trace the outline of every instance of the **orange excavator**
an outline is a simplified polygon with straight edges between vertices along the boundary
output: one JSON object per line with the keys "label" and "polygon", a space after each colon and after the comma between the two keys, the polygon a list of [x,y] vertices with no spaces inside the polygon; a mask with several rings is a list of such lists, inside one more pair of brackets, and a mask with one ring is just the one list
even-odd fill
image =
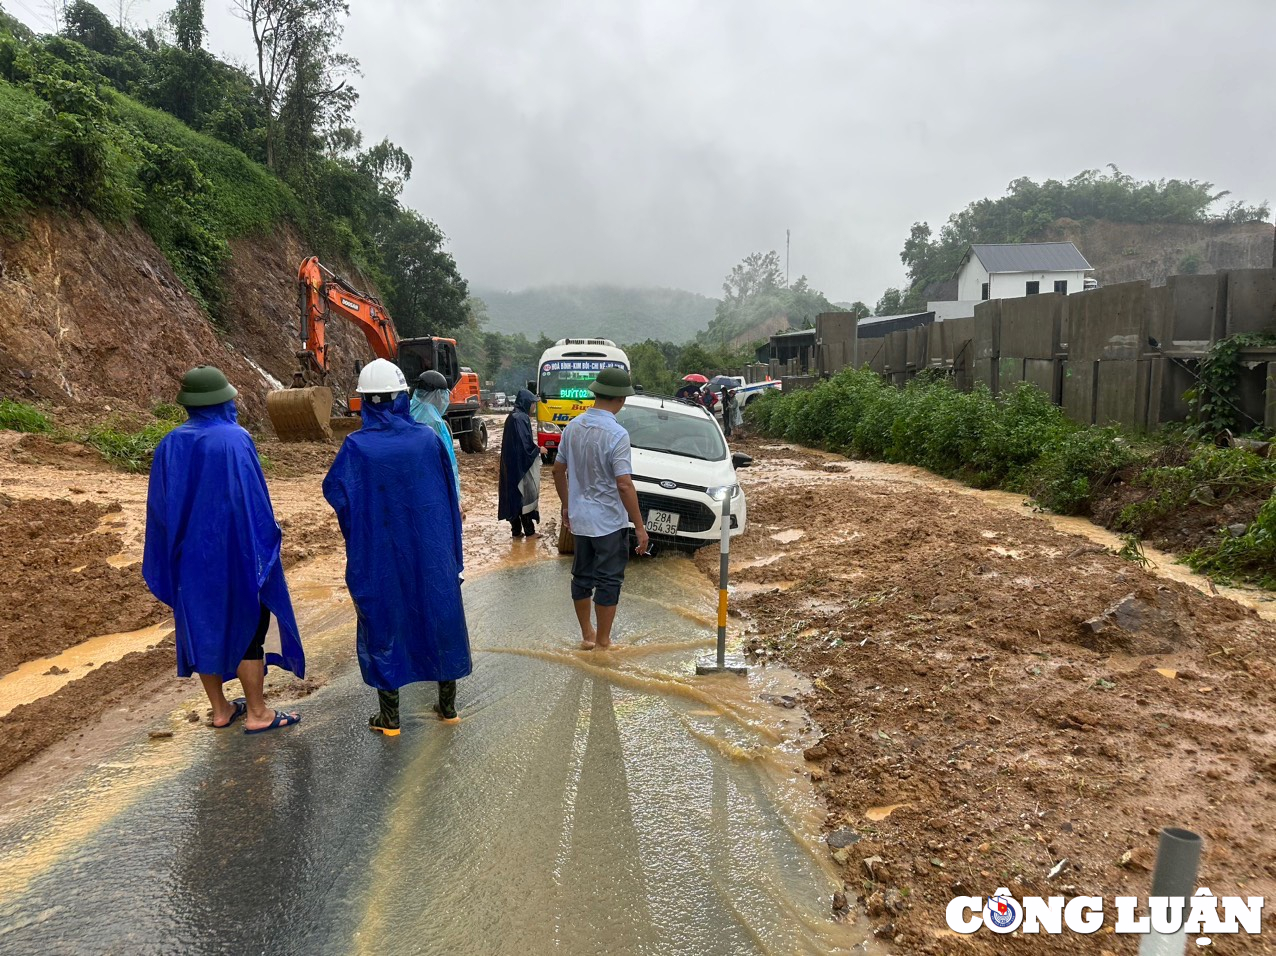
{"label": "orange excavator", "polygon": [[[329,440],[335,427],[343,432],[342,418],[332,419],[333,393],[327,382],[330,367],[326,341],[326,324],[333,314],[359,327],[375,356],[396,362],[411,385],[426,370],[436,370],[444,376],[451,391],[451,403],[445,417],[462,450],[473,453],[487,450],[487,426],[480,418],[480,384],[477,374],[459,364],[455,339],[437,337],[399,338],[393,320],[377,297],[360,291],[320,263],[316,257],[308,257],[299,266],[298,277],[302,347],[296,354],[301,366],[294,374],[293,386],[267,395],[267,412],[279,438],[284,441]],[[360,399],[352,396],[342,411],[356,416],[360,409]]]}

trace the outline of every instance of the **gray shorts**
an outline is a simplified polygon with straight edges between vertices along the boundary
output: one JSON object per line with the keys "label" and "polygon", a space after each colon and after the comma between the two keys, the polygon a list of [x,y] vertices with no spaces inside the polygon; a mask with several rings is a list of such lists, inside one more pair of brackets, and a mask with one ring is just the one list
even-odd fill
{"label": "gray shorts", "polygon": [[610,534],[598,537],[576,536],[574,560],[572,570],[572,599],[576,601],[588,599],[592,596],[594,603],[600,606],[614,606],[618,603],[629,555],[629,528],[624,528]]}

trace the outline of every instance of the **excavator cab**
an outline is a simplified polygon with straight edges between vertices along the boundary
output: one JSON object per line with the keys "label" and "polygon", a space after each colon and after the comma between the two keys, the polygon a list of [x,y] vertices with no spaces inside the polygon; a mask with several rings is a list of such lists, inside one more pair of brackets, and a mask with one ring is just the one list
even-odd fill
{"label": "excavator cab", "polygon": [[450,389],[454,388],[461,376],[455,340],[433,337],[399,339],[398,363],[410,386],[414,387],[420,375],[427,370],[435,370],[443,375]]}

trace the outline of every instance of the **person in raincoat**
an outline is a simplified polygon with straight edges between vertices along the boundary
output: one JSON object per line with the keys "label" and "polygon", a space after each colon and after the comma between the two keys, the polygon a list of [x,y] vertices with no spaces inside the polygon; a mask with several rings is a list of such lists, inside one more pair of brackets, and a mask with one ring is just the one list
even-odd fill
{"label": "person in raincoat", "polygon": [[457,497],[463,521],[467,515],[461,499],[461,489],[458,465],[453,444],[453,437],[444,417],[451,400],[451,396],[445,377],[436,370],[427,370],[418,377],[418,384],[410,402],[410,412],[415,421],[429,426],[441,440],[448,455],[457,493]]}
{"label": "person in raincoat", "polygon": [[[236,390],[218,368],[202,365],[185,374],[177,401],[187,408],[188,420],[168,434],[156,447],[149,481],[142,575],[153,594],[174,612],[177,667],[180,678],[198,673],[213,710],[212,726],[224,729],[244,717],[245,733],[258,733],[299,723],[298,713],[282,713],[265,707],[263,685],[268,663],[304,677],[304,655],[280,558],[282,533],[276,521],[256,449],[250,435],[237,424]],[[245,697],[227,702],[222,685],[237,676]],[[274,634],[269,628],[272,616],[278,625]]]}
{"label": "person in raincoat", "polygon": [[362,398],[362,427],[346,437],[323,483],[323,494],[335,511],[346,545],[346,583],[356,608],[358,657],[364,682],[378,691],[380,711],[369,719],[370,728],[391,737],[400,734],[399,691],[404,685],[424,681],[439,682],[436,712],[445,722],[457,723],[456,682],[471,673],[471,657],[459,577],[463,567],[461,524],[455,483],[445,445],[431,429],[412,420],[405,378],[395,363],[379,358],[362,369],[357,389]]}
{"label": "person in raincoat", "polygon": [[498,502],[498,520],[510,521],[513,538],[531,537],[536,534],[535,523],[540,520],[539,501],[541,477],[540,452],[532,430],[530,415],[537,401],[536,395],[526,389],[521,389],[516,396],[514,411],[508,416],[503,432],[499,477]]}

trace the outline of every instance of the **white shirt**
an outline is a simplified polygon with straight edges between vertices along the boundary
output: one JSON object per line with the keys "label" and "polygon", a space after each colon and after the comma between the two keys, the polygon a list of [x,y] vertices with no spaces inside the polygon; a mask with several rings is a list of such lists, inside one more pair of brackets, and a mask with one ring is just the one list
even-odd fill
{"label": "white shirt", "polygon": [[601,537],[628,527],[629,518],[616,485],[616,477],[632,474],[630,439],[628,433],[611,412],[593,407],[569,423],[563,430],[558,453],[565,461],[568,474],[568,511],[573,533],[587,537]]}

